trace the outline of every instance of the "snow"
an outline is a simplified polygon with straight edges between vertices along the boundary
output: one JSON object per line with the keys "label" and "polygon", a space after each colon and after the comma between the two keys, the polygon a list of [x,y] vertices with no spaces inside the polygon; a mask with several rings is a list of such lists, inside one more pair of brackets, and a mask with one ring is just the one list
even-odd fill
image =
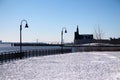
{"label": "snow", "polygon": [[6,63],[0,65],[0,80],[120,80],[120,52],[78,52],[76,53],[71,53],[65,54],[53,55],[38,57],[34,57],[26,59],[19,60]]}

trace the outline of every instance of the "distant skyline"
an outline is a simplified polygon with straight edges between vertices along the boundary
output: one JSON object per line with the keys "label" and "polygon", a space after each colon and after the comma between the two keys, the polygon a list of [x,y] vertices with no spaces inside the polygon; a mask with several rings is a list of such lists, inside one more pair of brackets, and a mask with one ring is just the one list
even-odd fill
{"label": "distant skyline", "polygon": [[19,42],[19,33],[20,23],[22,19],[26,19],[30,28],[26,29],[24,27],[25,24],[23,22],[23,31],[22,29],[23,37],[23,42],[60,42],[61,38],[61,33],[62,27],[66,27],[68,32],[69,33],[64,34],[64,41],[67,42],[73,42],[74,38],[74,33],[76,30],[78,24],[80,32],[78,33],[83,34],[94,34],[94,29],[98,27],[96,26],[99,25],[104,35],[103,37],[109,39],[110,37],[115,38],[113,37],[117,38],[120,37],[120,0],[0,0],[0,40],[8,42]]}

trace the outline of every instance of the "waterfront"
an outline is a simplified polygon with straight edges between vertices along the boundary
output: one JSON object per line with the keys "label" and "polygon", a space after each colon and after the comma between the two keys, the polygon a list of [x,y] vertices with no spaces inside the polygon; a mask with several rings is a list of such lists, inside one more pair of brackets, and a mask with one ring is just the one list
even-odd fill
{"label": "waterfront", "polygon": [[120,80],[120,52],[76,52],[78,53],[73,53],[54,55],[45,56],[33,57],[25,59],[18,60],[4,63],[5,64],[0,65],[0,80]]}
{"label": "waterfront", "polygon": [[[40,50],[38,49],[43,50],[46,49],[44,50],[51,49],[60,49],[62,47],[58,46],[24,46],[22,47],[23,51],[28,50]],[[16,47],[0,47],[0,53],[5,52],[16,51],[20,51],[20,47],[18,46],[14,46]]]}

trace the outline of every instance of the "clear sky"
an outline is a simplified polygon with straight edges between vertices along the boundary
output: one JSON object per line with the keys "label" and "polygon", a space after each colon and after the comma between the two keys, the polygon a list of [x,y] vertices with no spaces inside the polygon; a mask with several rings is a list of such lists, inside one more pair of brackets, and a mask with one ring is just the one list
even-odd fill
{"label": "clear sky", "polygon": [[10,42],[19,42],[19,29],[20,23],[22,19],[26,19],[30,28],[26,29],[24,27],[25,23],[23,23],[23,31],[22,29],[23,35],[23,41],[26,42],[36,42],[37,38],[39,41],[40,42],[60,42],[61,34],[62,27],[66,27],[68,32],[67,34],[64,34],[64,41],[67,42],[73,42],[74,38],[74,31],[76,31],[77,24],[78,26],[79,24],[80,33],[83,34],[92,34],[94,33],[94,29],[97,27],[98,23],[101,29],[104,34],[103,38],[116,37],[116,38],[120,37],[120,0],[0,0],[0,40]]}

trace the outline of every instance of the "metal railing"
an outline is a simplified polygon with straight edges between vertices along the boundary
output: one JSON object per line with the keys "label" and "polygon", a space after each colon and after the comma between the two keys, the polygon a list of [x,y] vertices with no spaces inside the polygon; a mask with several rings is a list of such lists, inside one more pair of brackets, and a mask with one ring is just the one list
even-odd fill
{"label": "metal railing", "polygon": [[16,51],[4,52],[0,53],[0,63],[2,63],[15,60],[27,58],[31,57],[35,57],[49,55],[61,54],[66,53],[72,52],[72,49],[70,48],[66,48],[61,50],[59,47],[59,49],[55,48],[53,49],[38,49],[34,50],[36,49],[32,50],[25,50],[20,53],[20,51]]}

